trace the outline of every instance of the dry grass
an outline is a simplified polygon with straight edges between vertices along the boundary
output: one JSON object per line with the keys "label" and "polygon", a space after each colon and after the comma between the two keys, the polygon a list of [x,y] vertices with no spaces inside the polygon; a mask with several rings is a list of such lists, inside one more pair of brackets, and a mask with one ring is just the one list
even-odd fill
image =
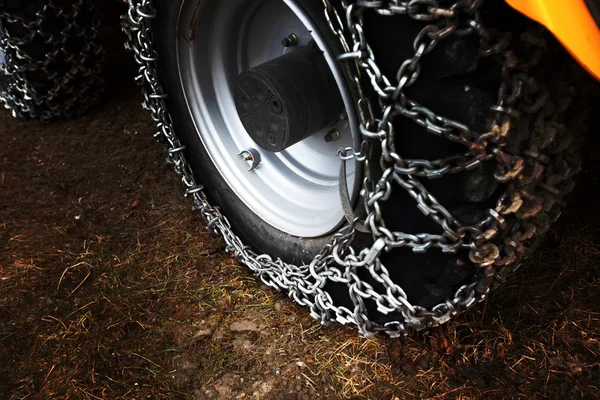
{"label": "dry grass", "polygon": [[[0,113],[0,315],[0,399],[104,399],[263,398],[267,399],[362,398],[380,399],[427,398],[598,398],[600,377],[600,214],[596,211],[599,135],[588,137],[587,164],[571,207],[540,249],[490,301],[441,328],[398,340],[359,338],[351,327],[322,327],[308,316],[308,312],[276,293],[266,290],[225,252],[221,241],[210,235],[180,193],[178,180],[163,166],[161,150],[151,138],[152,124],[139,109],[136,89],[114,81],[108,96],[114,100],[83,119],[50,125],[12,120],[6,113]],[[115,77],[129,83],[128,75]],[[117,88],[128,88],[117,96]]]}

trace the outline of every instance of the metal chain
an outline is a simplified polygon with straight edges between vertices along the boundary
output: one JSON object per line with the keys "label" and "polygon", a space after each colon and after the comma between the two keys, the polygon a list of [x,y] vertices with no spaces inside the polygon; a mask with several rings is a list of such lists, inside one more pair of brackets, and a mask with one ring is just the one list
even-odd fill
{"label": "metal chain", "polygon": [[39,3],[39,10],[34,14],[25,12],[31,5],[26,2],[15,10],[6,5],[0,7],[0,47],[6,58],[5,63],[0,66],[0,101],[15,117],[30,118],[39,118],[46,121],[56,117],[70,117],[74,114],[83,112],[98,102],[104,86],[102,71],[104,56],[102,47],[96,39],[99,21],[93,21],[93,4],[88,0],[77,0],[68,5],[50,0]]}
{"label": "metal chain", "polygon": [[[486,298],[495,277],[502,279],[509,266],[515,265],[534,236],[546,230],[550,222],[546,217],[566,189],[559,185],[569,180],[578,167],[561,157],[550,158],[546,154],[557,154],[557,141],[548,136],[565,134],[559,129],[549,132],[544,122],[558,112],[543,90],[527,74],[545,44],[537,35],[529,35],[530,60],[521,63],[510,49],[510,36],[483,28],[478,11],[482,0],[461,0],[443,9],[436,0],[360,0],[350,3],[341,0],[339,10],[328,0],[323,0],[325,18],[345,52],[338,57],[356,66],[355,82],[359,93],[363,93],[362,80],[366,79],[376,94],[381,115],[375,119],[373,105],[368,97],[362,95],[357,104],[364,141],[360,149],[342,149],[338,155],[344,160],[355,159],[366,164],[370,162],[365,149],[374,144],[381,148],[380,166],[382,173],[377,178],[366,173],[361,194],[367,213],[361,224],[371,233],[374,241],[371,247],[356,249],[352,247],[356,225],[347,225],[334,234],[309,265],[293,265],[253,251],[235,235],[227,218],[208,202],[202,186],[198,185],[183,152],[184,146],[176,135],[165,101],[168,95],[160,83],[155,63],[159,56],[153,45],[152,20],[158,17],[151,0],[129,0],[129,11],[123,25],[128,38],[127,47],[132,50],[141,70],[137,80],[145,86],[144,107],[150,111],[158,129],[156,136],[166,140],[167,160],[181,177],[186,196],[193,197],[196,210],[201,212],[211,231],[223,237],[228,249],[263,282],[270,287],[287,292],[297,303],[310,308],[311,315],[325,324],[332,321],[356,324],[360,334],[367,336],[382,331],[391,336],[403,335],[409,329],[422,329],[446,322],[461,309],[468,308]],[[404,90],[417,82],[421,68],[420,60],[433,51],[439,42],[452,35],[477,35],[480,40],[480,57],[494,57],[503,67],[502,82],[488,132],[475,132],[465,125],[436,113],[406,96]],[[379,258],[381,254],[399,247],[409,247],[416,252],[438,249],[445,252],[469,251],[469,258],[479,268],[476,280],[459,288],[454,297],[428,310],[410,303],[403,289],[390,278],[389,271]],[[486,218],[474,225],[463,225],[428,191],[418,178],[428,179],[469,170],[491,159],[497,163],[495,178],[507,188],[494,208],[487,210]],[[414,55],[399,66],[395,85],[380,70],[364,33],[363,16],[369,10],[384,16],[401,15],[428,23],[414,39]],[[461,155],[434,161],[403,159],[394,147],[394,120],[399,117],[409,118],[430,133],[463,145],[466,151]],[[444,234],[409,234],[387,228],[382,213],[383,204],[390,198],[393,181],[404,188],[416,202],[419,209],[443,228]],[[508,150],[517,131],[514,127],[519,113],[532,113],[538,123],[529,149],[520,156]],[[326,287],[331,282],[346,284],[353,307],[335,304]],[[398,320],[383,324],[375,323],[365,303],[374,303],[379,313],[396,315]],[[367,273],[378,284],[377,288],[360,277]],[[507,233],[507,218],[516,220]],[[533,194],[537,186],[543,187],[543,194]]]}

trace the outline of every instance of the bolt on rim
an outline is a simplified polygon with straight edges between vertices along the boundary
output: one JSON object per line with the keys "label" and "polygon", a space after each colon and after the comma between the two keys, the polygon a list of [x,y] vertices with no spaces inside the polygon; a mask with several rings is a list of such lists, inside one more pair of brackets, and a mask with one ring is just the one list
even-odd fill
{"label": "bolt on rim", "polygon": [[[345,221],[339,190],[340,160],[337,156],[337,149],[347,147],[359,147],[360,139],[354,102],[334,53],[311,19],[294,0],[186,0],[182,4],[178,20],[178,67],[183,90],[200,139],[222,177],[239,198],[256,214],[273,227],[292,235],[307,238],[324,236],[340,227]],[[278,152],[268,152],[259,147],[244,128],[237,111],[234,96],[237,76],[244,71],[312,44],[316,44],[322,52],[339,91],[344,107],[337,122]],[[346,181],[353,203],[357,200],[362,177],[361,165],[351,159],[346,168]]]}

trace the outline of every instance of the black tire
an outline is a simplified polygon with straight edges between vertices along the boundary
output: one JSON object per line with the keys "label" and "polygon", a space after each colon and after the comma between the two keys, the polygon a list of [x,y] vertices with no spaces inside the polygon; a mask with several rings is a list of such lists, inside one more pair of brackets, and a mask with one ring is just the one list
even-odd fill
{"label": "black tire", "polygon": [[96,38],[99,22],[96,18],[94,2],[90,0],[79,0],[72,2],[53,0],[24,1],[20,0],[1,0],[0,5],[0,50],[4,53],[6,62],[0,69],[0,101],[16,118],[38,118],[46,121],[59,117],[69,117],[83,113],[98,103],[104,86],[102,71],[104,60],[104,53]]}
{"label": "black tire", "polygon": [[[574,138],[581,133],[568,127],[562,100],[573,98],[573,93],[567,81],[573,79],[573,71],[579,71],[576,76],[582,76],[580,68],[561,51],[544,52],[543,45],[530,46],[520,38],[535,31],[537,40],[550,43],[553,49],[560,47],[547,32],[501,3],[488,2],[480,10],[487,25],[511,34],[514,38],[512,47],[516,54],[526,59],[537,53],[543,54],[543,66],[566,64],[570,70],[544,76],[545,68],[532,69],[530,78],[552,86],[540,85],[539,92],[530,94],[540,96],[548,89],[550,97],[543,106],[534,112],[522,112],[516,128],[511,129],[509,153],[524,157],[528,162],[525,172],[536,167],[546,168],[544,174],[533,180],[523,189],[532,195],[517,214],[507,217],[505,227],[493,242],[499,248],[507,237],[526,224],[534,227],[535,235],[523,245],[536,247],[539,239],[557,218],[564,203],[563,197],[572,190],[574,174],[579,170],[580,160],[577,152],[580,141]],[[416,83],[406,91],[408,96],[439,114],[470,126],[477,132],[487,132],[490,107],[496,103],[502,75],[502,66],[497,58],[478,58],[479,43],[478,36],[445,38],[422,62],[422,73]],[[382,254],[382,263],[393,266],[389,269],[392,280],[401,284],[411,302],[429,309],[452,297],[461,286],[480,279],[486,273],[470,261],[469,250],[460,251],[454,256],[435,251],[429,251],[425,254],[416,254],[406,247]],[[507,186],[497,182],[494,177],[496,161],[490,160],[474,170],[447,175],[440,179],[422,179],[422,183],[448,210],[462,222],[470,224],[483,219],[488,208],[492,208]],[[369,13],[364,15],[366,35],[383,72],[388,76],[395,76],[398,65],[414,54],[413,39],[427,23],[399,16],[391,18]],[[461,152],[461,146],[427,132],[408,118],[398,118],[395,124],[396,132],[403,132],[395,137],[396,149],[402,149],[401,157],[427,160],[443,158]],[[415,200],[397,185],[384,211],[385,220],[392,229],[413,234],[424,232],[443,234],[441,227],[417,208]],[[553,129],[566,145],[557,151],[550,146],[543,151],[550,157],[544,166],[523,154],[544,134],[546,129]],[[552,165],[569,165],[570,171],[559,179],[552,177]],[[530,218],[527,211],[537,207],[538,199],[546,199],[543,211]],[[509,269],[517,268],[524,253],[516,254]],[[503,280],[508,268],[503,268],[496,278]],[[364,279],[371,284],[377,284],[365,272]],[[546,185],[545,180],[552,180],[551,185]],[[558,189],[549,194],[548,190]]]}
{"label": "black tire", "polygon": [[[158,16],[153,23],[155,47],[159,54],[158,73],[168,96],[167,103],[177,133],[186,147],[186,155],[200,180],[205,184],[214,200],[224,209],[236,232],[257,250],[293,262],[307,261],[320,251],[329,237],[308,240],[287,235],[268,225],[244,205],[222,179],[200,141],[186,104],[177,72],[173,65],[177,65],[175,39],[178,13],[182,1],[157,1],[155,5]],[[423,74],[409,95],[439,113],[469,125],[482,132],[486,129],[490,106],[495,105],[502,67],[493,60],[478,60],[477,53],[479,42],[475,37],[444,40],[423,63]],[[548,229],[549,222],[554,220],[563,197],[572,188],[572,179],[579,166],[575,152],[577,141],[571,139],[572,131],[566,125],[565,108],[549,100],[537,113],[525,113],[513,138],[512,151],[519,155],[547,129],[554,129],[563,145],[546,147],[549,159],[545,166],[567,165],[570,171],[557,178],[550,170],[528,183],[527,190],[534,198],[543,200],[544,211],[528,221],[527,208],[534,205],[526,204],[522,212],[509,220],[496,241],[497,245],[524,221],[536,227],[536,235],[525,243],[530,244]],[[406,247],[384,254],[382,260],[389,270],[392,280],[404,288],[411,303],[430,308],[451,298],[461,285],[475,281],[481,273],[470,260],[466,251],[448,255],[434,249],[424,254],[416,254]],[[475,170],[425,182],[426,187],[452,212],[466,222],[476,221],[498,199],[503,187],[494,178],[494,160]],[[384,73],[394,77],[399,64],[411,55],[413,39],[423,26],[422,22],[400,17],[401,21],[372,14],[365,14],[366,33]],[[404,133],[396,136],[396,148],[403,149],[402,157],[432,159],[456,152],[456,146],[445,140],[433,137],[409,120],[397,120],[396,131]],[[414,201],[399,187],[395,187],[391,199],[385,203],[384,214],[389,227],[409,233],[431,232],[442,233],[441,228],[417,209]],[[322,29],[322,33],[330,34],[322,12],[313,8],[318,1],[297,1]],[[351,305],[346,287],[329,287],[337,303]],[[532,25],[510,13],[511,27],[502,27],[517,32],[516,36]],[[397,315],[383,315],[374,311],[368,318],[378,322],[398,319]],[[550,92],[557,96],[564,96],[567,85],[555,84]],[[377,283],[364,271],[363,279],[376,287]],[[342,52],[334,37],[330,35],[331,46]],[[362,245],[369,243],[370,238],[361,237]],[[371,164],[378,165],[378,155]],[[504,8],[492,12],[509,12]],[[517,264],[521,253],[512,264]],[[547,82],[557,79],[546,77]],[[539,125],[543,113],[544,123]]]}

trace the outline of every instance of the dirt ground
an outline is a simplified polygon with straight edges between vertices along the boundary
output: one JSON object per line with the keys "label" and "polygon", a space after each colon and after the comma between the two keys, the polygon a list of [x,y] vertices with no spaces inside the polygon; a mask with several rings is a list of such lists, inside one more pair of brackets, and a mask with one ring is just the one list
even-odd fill
{"label": "dirt ground", "polygon": [[133,68],[126,52],[109,58],[105,104],[81,118],[49,125],[12,119],[7,112],[0,112],[0,399],[289,399],[520,398],[600,398],[600,215],[597,204],[600,173],[600,135],[590,133],[585,151],[585,166],[567,210],[541,247],[489,301],[440,328],[396,340],[380,337],[372,339],[359,338],[352,327],[322,326],[308,316],[308,311],[291,303],[285,296],[264,288],[224,250],[223,242],[210,235],[189,201],[181,196],[179,179],[165,166],[162,148],[152,136],[155,131],[148,115],[140,109],[140,91],[132,82]]}

